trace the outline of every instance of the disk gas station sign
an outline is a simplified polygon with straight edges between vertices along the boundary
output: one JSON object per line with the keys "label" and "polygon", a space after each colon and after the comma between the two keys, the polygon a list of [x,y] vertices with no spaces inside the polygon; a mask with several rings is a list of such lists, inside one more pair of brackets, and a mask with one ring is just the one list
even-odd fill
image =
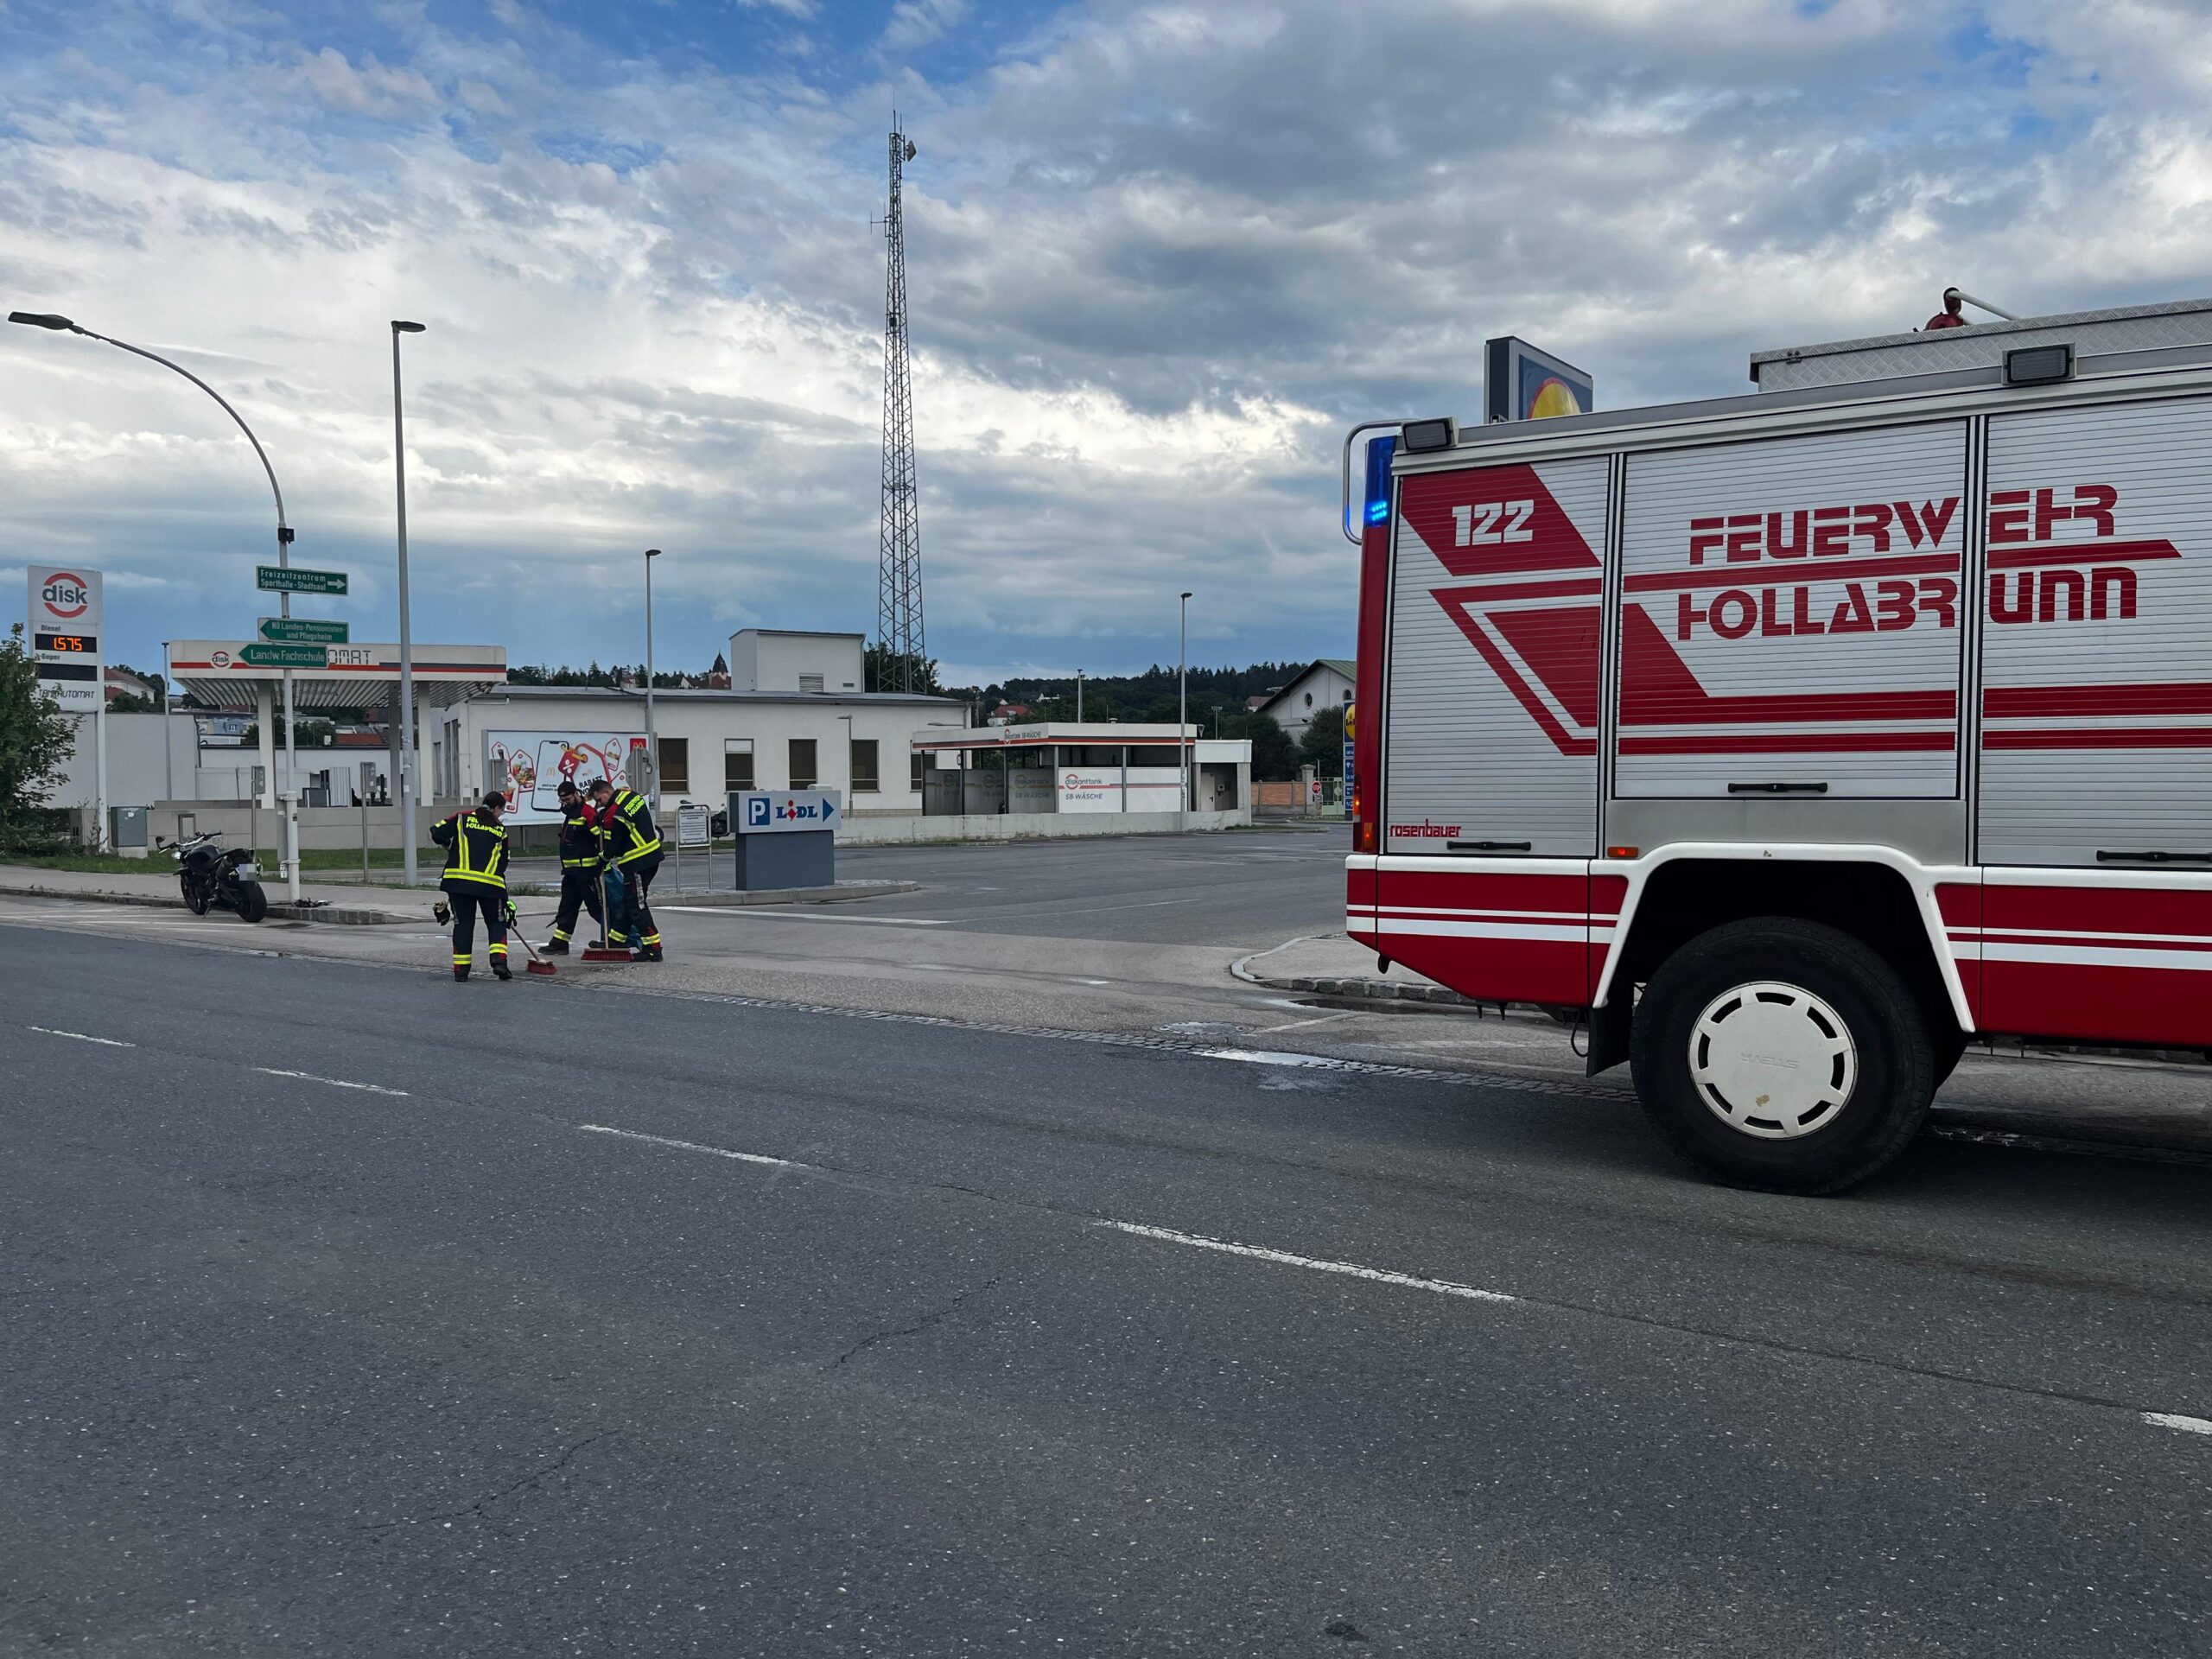
{"label": "disk gas station sign", "polygon": [[100,687],[104,673],[102,575],[99,571],[80,565],[35,565],[29,566],[27,615],[41,690],[53,691],[66,712],[96,713],[100,706]]}

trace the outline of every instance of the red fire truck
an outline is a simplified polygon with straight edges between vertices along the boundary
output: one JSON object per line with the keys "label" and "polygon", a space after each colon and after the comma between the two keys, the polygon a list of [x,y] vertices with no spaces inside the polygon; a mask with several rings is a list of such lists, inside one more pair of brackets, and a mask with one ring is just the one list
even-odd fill
{"label": "red fire truck", "polygon": [[1865,1178],[1906,1145],[1970,1037],[1998,1033],[2095,1045],[2212,1046],[2212,300],[2002,322],[1756,354],[1747,396],[1460,429],[1448,420],[1405,422],[1369,447],[1362,554],[1349,933],[1376,952],[1468,995],[1582,1011],[1593,1072],[1627,1059],[1649,1116],[1688,1158],[1726,1179],[1777,1191],[1830,1192]]}

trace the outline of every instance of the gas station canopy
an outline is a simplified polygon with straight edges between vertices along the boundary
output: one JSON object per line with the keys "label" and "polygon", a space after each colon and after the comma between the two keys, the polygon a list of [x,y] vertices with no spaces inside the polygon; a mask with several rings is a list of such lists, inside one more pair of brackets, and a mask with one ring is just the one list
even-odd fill
{"label": "gas station canopy", "polygon": [[[263,696],[280,687],[287,668],[245,661],[249,650],[260,657],[274,650],[266,641],[178,640],[167,643],[168,674],[199,703],[226,709],[256,711]],[[295,707],[301,709],[356,709],[394,704],[398,698],[400,649],[395,643],[313,646],[324,656],[321,665],[292,667]],[[418,643],[413,648],[412,674],[416,701],[423,706],[444,708],[507,683],[505,648]]]}

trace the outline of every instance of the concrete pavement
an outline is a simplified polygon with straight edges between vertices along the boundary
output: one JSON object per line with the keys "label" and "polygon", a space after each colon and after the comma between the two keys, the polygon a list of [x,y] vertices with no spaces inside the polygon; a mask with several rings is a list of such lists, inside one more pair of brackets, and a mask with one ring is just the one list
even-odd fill
{"label": "concrete pavement", "polygon": [[91,930],[0,928],[11,975],[0,1059],[26,1087],[0,1103],[10,1503],[0,1507],[0,1653],[776,1653],[2197,1655],[2210,1633],[2212,1316],[2202,1170],[1927,1141],[1875,1188],[1837,1202],[1747,1195],[1686,1180],[1618,1098],[1562,1082],[1378,1065],[1269,1063],[1200,1034],[986,1030],[866,1009],[806,1011],[561,981],[461,988],[386,964],[157,947]]}

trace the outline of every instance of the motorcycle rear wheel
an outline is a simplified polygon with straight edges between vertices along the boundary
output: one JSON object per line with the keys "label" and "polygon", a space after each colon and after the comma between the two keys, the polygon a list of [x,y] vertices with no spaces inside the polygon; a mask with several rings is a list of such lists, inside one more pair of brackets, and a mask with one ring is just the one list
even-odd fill
{"label": "motorcycle rear wheel", "polygon": [[261,922],[267,913],[268,903],[264,889],[256,882],[239,883],[234,905],[240,919],[250,924]]}

